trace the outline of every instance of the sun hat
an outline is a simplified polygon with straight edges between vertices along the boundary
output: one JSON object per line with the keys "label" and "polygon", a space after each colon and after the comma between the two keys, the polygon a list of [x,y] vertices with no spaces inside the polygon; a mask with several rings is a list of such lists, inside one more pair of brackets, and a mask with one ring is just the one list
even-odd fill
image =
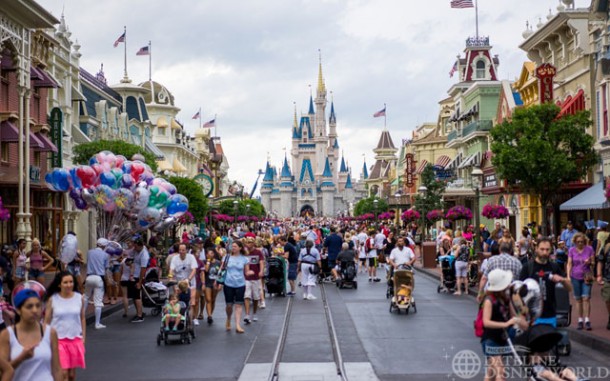
{"label": "sun hat", "polygon": [[501,291],[507,288],[511,284],[513,276],[512,272],[500,269],[495,269],[490,271],[488,275],[487,290],[492,292]]}

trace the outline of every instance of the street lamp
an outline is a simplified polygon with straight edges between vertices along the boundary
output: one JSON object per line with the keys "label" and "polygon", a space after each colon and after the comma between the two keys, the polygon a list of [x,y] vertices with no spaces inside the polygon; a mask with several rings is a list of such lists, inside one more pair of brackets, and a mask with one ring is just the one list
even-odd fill
{"label": "street lamp", "polygon": [[[427,212],[426,210],[422,210],[420,211],[421,215],[421,234],[420,241],[422,245],[425,240],[426,232],[425,219],[425,215]],[[421,195],[422,199],[425,198],[428,190],[426,186],[422,184],[417,190],[420,195]],[[424,201],[421,205],[425,205]]]}
{"label": "street lamp", "polygon": [[238,206],[239,202],[236,200],[233,201],[234,211],[234,222],[236,226],[237,224],[237,216]]}
{"label": "street lamp", "polygon": [[378,199],[374,199],[373,201],[374,205],[375,217],[375,221],[377,225],[378,222],[377,220],[378,216],[378,204],[379,200]]}
{"label": "street lamp", "polygon": [[481,183],[483,176],[483,171],[478,167],[474,167],[471,173],[472,180],[472,184],[475,189],[474,218],[475,216],[475,235],[473,239],[473,245],[476,250],[481,248],[479,241],[481,235],[480,226],[479,206],[480,190]]}

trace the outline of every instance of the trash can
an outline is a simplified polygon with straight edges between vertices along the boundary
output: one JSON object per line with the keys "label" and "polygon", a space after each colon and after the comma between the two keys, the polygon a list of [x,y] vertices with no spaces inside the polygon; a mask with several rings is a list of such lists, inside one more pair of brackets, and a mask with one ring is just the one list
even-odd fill
{"label": "trash can", "polygon": [[434,268],[437,266],[436,257],[436,243],[432,241],[426,241],[428,242],[423,242],[422,247],[423,268]]}

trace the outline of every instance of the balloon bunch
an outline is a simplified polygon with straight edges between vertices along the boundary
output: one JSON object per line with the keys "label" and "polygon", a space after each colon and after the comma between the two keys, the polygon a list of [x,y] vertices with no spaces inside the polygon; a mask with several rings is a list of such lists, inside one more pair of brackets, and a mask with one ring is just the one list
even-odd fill
{"label": "balloon bunch", "polygon": [[54,191],[68,193],[76,208],[81,210],[94,209],[98,212],[97,238],[103,237],[120,243],[136,232],[151,229],[160,232],[172,227],[178,218],[188,210],[188,198],[178,193],[175,186],[164,179],[155,177],[151,169],[143,160],[142,155],[134,155],[131,161],[120,155],[116,155],[109,151],[102,151],[92,157],[87,165],[80,165],[69,169],[55,168],[45,176],[47,187]]}

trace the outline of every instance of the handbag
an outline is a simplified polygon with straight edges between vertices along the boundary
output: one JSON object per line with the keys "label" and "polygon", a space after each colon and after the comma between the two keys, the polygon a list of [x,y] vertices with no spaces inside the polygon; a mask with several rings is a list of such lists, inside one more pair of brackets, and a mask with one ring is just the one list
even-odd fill
{"label": "handbag", "polygon": [[590,285],[592,285],[595,279],[592,271],[589,269],[584,275],[584,280],[585,284]]}
{"label": "handbag", "polygon": [[226,269],[230,255],[231,254],[227,253],[216,278],[216,283],[222,285],[224,285],[225,280],[227,272],[227,269]]}

